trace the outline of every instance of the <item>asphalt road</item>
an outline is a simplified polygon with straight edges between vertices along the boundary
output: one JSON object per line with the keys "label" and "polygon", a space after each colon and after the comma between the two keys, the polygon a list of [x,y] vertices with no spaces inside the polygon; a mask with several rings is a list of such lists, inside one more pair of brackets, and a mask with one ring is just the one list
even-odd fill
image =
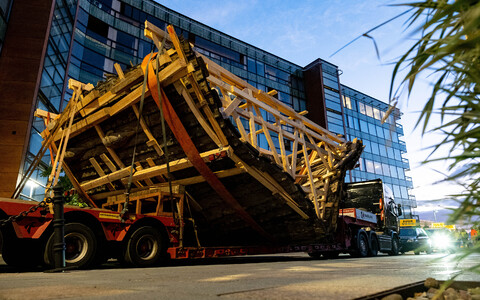
{"label": "asphalt road", "polygon": [[[480,262],[480,255],[472,256],[457,264],[452,255],[437,254],[429,255],[414,255],[410,253],[394,257],[383,255],[373,258],[352,258],[345,256],[331,260],[314,260],[302,253],[297,254],[242,257],[195,261],[174,261],[169,266],[154,268],[122,268],[114,262],[104,265],[101,269],[68,271],[63,273],[45,273],[41,271],[22,271],[13,269],[0,263],[0,299],[153,299],[309,299],[352,299],[433,277],[439,280],[446,280],[463,270]],[[456,280],[475,281],[480,281],[480,275],[468,272],[459,276]]]}

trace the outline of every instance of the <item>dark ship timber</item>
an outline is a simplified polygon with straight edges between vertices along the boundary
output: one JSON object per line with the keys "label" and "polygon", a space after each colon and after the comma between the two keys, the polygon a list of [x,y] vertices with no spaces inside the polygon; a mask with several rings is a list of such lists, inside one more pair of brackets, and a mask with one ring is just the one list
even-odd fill
{"label": "dark ship timber", "polygon": [[[74,94],[67,108],[42,134],[47,145],[50,140],[67,174],[83,198],[93,206],[120,210],[125,200],[125,190],[130,181],[132,185],[130,199],[137,199],[137,203],[129,202],[130,212],[142,205],[140,213],[159,213],[160,201],[144,195],[158,191],[168,191],[168,178],[176,194],[187,193],[186,204],[182,206],[163,203],[161,211],[181,215],[186,205],[195,223],[202,246],[277,244],[285,245],[315,243],[334,234],[346,169],[352,169],[358,160],[363,147],[361,141],[348,142],[315,124],[274,98],[272,91],[268,94],[258,90],[214,63],[194,52],[188,43],[178,39],[170,26],[167,34],[147,22],[146,33],[161,51],[146,58],[142,64],[123,72],[117,68],[119,74],[94,87],[71,81]],[[163,49],[161,40],[167,40],[168,50]],[[164,118],[166,126],[165,135],[161,124]]]}

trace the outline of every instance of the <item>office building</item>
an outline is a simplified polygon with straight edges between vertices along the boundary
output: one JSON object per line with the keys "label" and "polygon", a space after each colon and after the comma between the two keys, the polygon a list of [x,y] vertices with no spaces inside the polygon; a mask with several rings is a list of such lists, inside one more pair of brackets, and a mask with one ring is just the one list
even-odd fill
{"label": "office building", "polygon": [[[401,158],[392,162],[371,159],[373,143],[382,145],[387,155],[381,158],[389,159],[389,151],[401,150],[400,155],[405,152],[398,140],[399,150],[385,138],[385,133],[364,132],[360,129],[350,128],[349,117],[374,124],[378,121],[375,116],[371,118],[357,109],[349,108],[342,99],[349,99],[353,103],[385,111],[387,106],[382,102],[363,95],[371,101],[356,100],[349,88],[341,85],[338,67],[319,58],[307,66],[303,67],[221,32],[150,0],[137,1],[127,0],[41,0],[45,7],[36,22],[49,25],[45,32],[39,25],[38,37],[47,32],[43,44],[38,41],[38,47],[42,44],[43,50],[41,67],[37,73],[36,84],[22,101],[31,109],[22,111],[23,124],[26,130],[17,135],[15,142],[16,149],[22,149],[22,156],[10,161],[9,185],[2,188],[2,196],[11,196],[7,193],[13,190],[18,174],[24,171],[40,148],[41,140],[39,133],[44,129],[44,124],[32,116],[32,108],[41,108],[56,113],[61,112],[65,107],[72,93],[67,88],[68,78],[95,84],[114,72],[114,63],[119,63],[123,69],[139,63],[152,49],[152,44],[143,34],[144,21],[148,20],[160,28],[165,28],[166,24],[172,24],[179,34],[195,46],[196,50],[256,87],[265,91],[276,90],[278,99],[299,111],[308,110],[310,119],[336,133],[352,138],[365,138],[369,146],[362,159],[361,169],[350,172],[348,180],[368,179],[374,176],[381,177],[394,188],[409,187],[409,179],[399,177],[409,167]],[[45,179],[38,169],[22,192],[24,198],[39,199],[43,196]],[[11,20],[28,17],[28,13],[20,9],[28,5],[18,0],[13,0]],[[371,162],[398,167],[395,173],[391,171],[379,173],[366,168],[366,163]],[[412,216],[412,198],[400,188],[399,195]],[[402,134],[394,118],[391,125],[396,128],[395,138]],[[50,158],[45,156],[41,170],[48,166]],[[6,101],[2,89],[0,85],[1,102]],[[262,146],[267,143],[260,137],[258,143]],[[9,39],[6,39],[4,50],[9,47]],[[10,51],[1,51],[3,61],[4,52],[13,55]],[[397,160],[404,164],[397,165]],[[47,12],[48,3],[51,9]]]}

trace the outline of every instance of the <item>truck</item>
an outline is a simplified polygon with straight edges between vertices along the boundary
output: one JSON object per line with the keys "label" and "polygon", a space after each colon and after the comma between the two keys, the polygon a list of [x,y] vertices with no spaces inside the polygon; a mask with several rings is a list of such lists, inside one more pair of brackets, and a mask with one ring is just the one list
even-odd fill
{"label": "truck", "polygon": [[402,214],[401,204],[395,203],[394,197],[393,193],[389,187],[383,183],[381,179],[371,180],[370,181],[345,183],[345,194],[341,203],[342,208],[339,211],[338,224],[334,242],[315,245],[314,250],[308,253],[312,257],[318,258],[322,255],[328,258],[336,257],[340,253],[349,253],[356,257],[376,256],[379,251],[391,255],[398,255],[400,247],[399,240],[399,218]]}
{"label": "truck", "polygon": [[[36,116],[44,121],[43,142],[40,151],[24,173],[11,199],[0,199],[0,231],[2,255],[7,264],[17,266],[54,265],[53,252],[64,247],[54,241],[53,189],[64,176],[68,178],[75,194],[87,207],[65,206],[63,213],[66,266],[82,268],[93,267],[112,257],[128,265],[141,266],[157,265],[168,259],[203,258],[224,256],[302,251],[313,255],[346,252],[363,256],[381,251],[398,254],[398,242],[390,216],[399,215],[383,187],[370,193],[371,184],[345,184],[345,173],[356,166],[363,149],[363,143],[357,139],[350,141],[323,128],[305,117],[306,112],[298,112],[275,98],[277,92],[259,90],[194,49],[189,42],[177,36],[173,26],[168,26],[166,32],[145,21],[145,35],[153,41],[158,51],[146,56],[140,65],[123,70],[116,64],[117,76],[111,75],[95,86],[69,79],[69,87],[74,92],[65,110],[59,115],[37,109]],[[50,154],[52,170],[48,179],[44,200],[37,204],[17,198],[48,150]]]}

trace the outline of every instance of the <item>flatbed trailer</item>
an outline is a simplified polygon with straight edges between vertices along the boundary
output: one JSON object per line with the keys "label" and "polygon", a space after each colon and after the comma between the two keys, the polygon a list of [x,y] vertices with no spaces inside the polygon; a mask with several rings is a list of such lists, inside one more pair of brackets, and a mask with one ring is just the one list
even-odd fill
{"label": "flatbed trailer", "polygon": [[[69,265],[85,268],[97,266],[112,256],[136,266],[153,266],[159,264],[166,259],[194,259],[233,256],[305,252],[318,259],[322,255],[327,258],[334,258],[340,253],[349,253],[356,256],[376,256],[378,249],[359,244],[363,242],[371,243],[372,237],[376,234],[373,230],[376,222],[348,214],[338,216],[339,225],[334,240],[328,242],[300,245],[267,245],[210,247],[192,246],[183,246],[176,222],[173,216],[159,216],[136,214],[125,220],[120,217],[120,213],[105,209],[91,208],[81,208],[66,205],[64,211],[65,221],[67,225],[65,231],[66,252],[65,257]],[[3,248],[3,258],[10,266],[31,267],[48,265],[53,266],[53,229],[51,225],[54,217],[47,205],[7,225],[1,232],[5,244]],[[32,208],[32,201],[0,198],[1,218],[15,215]],[[161,232],[167,239],[161,244],[156,241],[155,232]],[[160,253],[169,254],[162,257]],[[365,241],[359,236],[365,236]]]}
{"label": "flatbed trailer", "polygon": [[[344,194],[344,179],[347,171],[355,167],[363,149],[361,140],[348,141],[307,119],[304,112],[298,112],[275,98],[276,90],[267,92],[257,89],[206,57],[194,51],[188,41],[180,40],[170,25],[166,33],[146,21],[144,34],[153,40],[158,52],[146,56],[142,64],[124,71],[115,64],[117,74],[95,86],[69,80],[73,95],[63,113],[58,115],[38,110],[35,115],[45,121],[42,148],[22,179],[12,198],[18,197],[26,182],[46,151],[50,151],[53,162],[45,197],[52,197],[51,189],[64,171],[79,195],[91,208],[65,207],[67,255],[67,265],[90,267],[112,256],[136,266],[154,265],[167,258],[209,257],[218,255],[289,252],[294,249],[315,253],[322,249],[335,249],[353,253],[363,239],[358,230],[374,227],[338,214]],[[4,259],[10,264],[51,264],[52,232],[51,207],[41,209],[2,227]],[[19,214],[29,204],[6,199],[0,201],[0,220]],[[339,241],[338,228],[348,226],[343,234],[349,236]]]}

